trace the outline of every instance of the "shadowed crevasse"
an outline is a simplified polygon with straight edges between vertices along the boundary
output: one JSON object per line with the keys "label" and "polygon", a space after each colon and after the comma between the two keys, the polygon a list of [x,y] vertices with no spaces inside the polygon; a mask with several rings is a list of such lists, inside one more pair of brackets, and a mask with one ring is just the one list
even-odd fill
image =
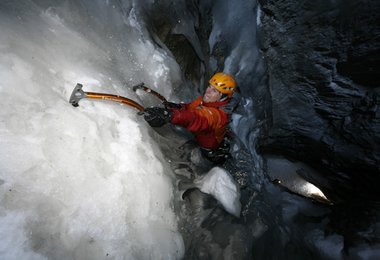
{"label": "shadowed crevasse", "polygon": [[380,38],[379,16],[380,5],[378,1],[300,1],[269,1],[260,1],[262,8],[261,43],[268,66],[268,82],[273,104],[265,132],[261,136],[258,149],[263,153],[277,153],[306,162],[325,172],[327,178],[334,184],[335,190],[326,192],[337,200],[353,195],[358,196],[364,195],[375,199],[379,198],[378,186],[380,179],[380,88],[378,76],[380,56],[379,52]]}

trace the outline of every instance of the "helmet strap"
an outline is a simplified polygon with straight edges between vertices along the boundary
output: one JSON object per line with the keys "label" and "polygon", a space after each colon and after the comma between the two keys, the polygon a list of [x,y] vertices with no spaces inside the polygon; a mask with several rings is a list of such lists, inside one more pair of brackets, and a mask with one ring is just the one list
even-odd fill
{"label": "helmet strap", "polygon": [[228,98],[228,94],[222,94],[221,99],[220,97],[220,101],[224,101]]}

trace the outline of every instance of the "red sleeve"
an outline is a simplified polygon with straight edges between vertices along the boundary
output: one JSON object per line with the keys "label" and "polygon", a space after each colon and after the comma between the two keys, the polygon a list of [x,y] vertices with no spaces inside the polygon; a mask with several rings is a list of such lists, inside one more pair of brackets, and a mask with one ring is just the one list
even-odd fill
{"label": "red sleeve", "polygon": [[171,122],[173,124],[181,126],[185,128],[191,132],[195,132],[198,133],[209,130],[210,126],[206,117],[204,117],[192,111],[186,110],[173,110],[173,116]]}

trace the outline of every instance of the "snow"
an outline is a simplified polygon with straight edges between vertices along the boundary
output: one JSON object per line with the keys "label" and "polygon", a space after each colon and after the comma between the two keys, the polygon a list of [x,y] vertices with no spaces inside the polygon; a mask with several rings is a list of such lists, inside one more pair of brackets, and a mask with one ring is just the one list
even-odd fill
{"label": "snow", "polygon": [[[0,37],[0,94],[2,98],[2,107],[0,114],[0,259],[103,259],[107,257],[131,259],[180,259],[184,252],[184,245],[177,226],[177,219],[173,210],[173,175],[158,147],[151,137],[146,123],[133,108],[107,102],[81,100],[78,109],[71,106],[68,100],[76,83],[82,83],[84,91],[102,92],[126,96],[139,102],[138,97],[123,83],[139,83],[143,78],[153,87],[168,86],[160,91],[167,97],[171,95],[172,83],[180,79],[178,66],[172,58],[148,41],[142,41],[139,28],[126,24],[130,34],[118,34],[119,26],[114,28],[113,36],[105,39],[91,20],[79,27],[74,26],[67,17],[75,16],[76,12],[65,5],[45,9],[27,1],[0,5],[0,26],[2,30]],[[110,6],[95,6],[96,11],[106,16]],[[129,47],[128,51],[116,48],[117,41],[122,41]],[[113,19],[124,20],[112,12]]]}
{"label": "snow", "polygon": [[197,186],[202,192],[212,195],[216,200],[220,202],[226,211],[235,216],[238,217],[240,216],[241,207],[240,198],[240,192],[238,186],[234,180],[231,176],[225,169],[218,167],[214,167],[204,176],[195,182]]}

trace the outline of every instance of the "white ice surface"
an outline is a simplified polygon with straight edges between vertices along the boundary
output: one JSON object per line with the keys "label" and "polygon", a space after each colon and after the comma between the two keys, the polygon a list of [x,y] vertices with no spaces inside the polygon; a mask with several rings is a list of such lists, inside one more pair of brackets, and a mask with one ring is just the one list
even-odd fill
{"label": "white ice surface", "polygon": [[[138,83],[145,79],[152,87],[165,86],[164,95],[170,96],[172,82],[178,79],[178,67],[172,58],[148,41],[143,41],[141,33],[127,21],[133,16],[124,18],[105,2],[92,4],[92,15],[104,14],[105,22],[109,18],[120,21],[123,31],[116,25],[109,30],[110,37],[105,37],[101,29],[91,22],[90,12],[75,13],[80,6],[58,5],[53,8],[41,8],[29,1],[3,4],[0,9],[0,93],[1,99],[0,122],[0,259],[177,259],[182,257],[184,250],[182,238],[177,229],[177,220],[172,206],[173,196],[173,183],[172,174],[157,146],[150,136],[146,122],[139,117],[133,108],[107,102],[82,100],[78,109],[71,106],[68,101],[72,90],[78,82],[83,84],[85,91],[112,93],[136,99],[139,98],[122,83]],[[122,49],[116,47],[122,41],[128,48]],[[71,24],[80,15],[76,25]]]}
{"label": "white ice surface", "polygon": [[240,198],[240,191],[237,184],[231,176],[225,169],[218,167],[214,167],[203,177],[196,181],[198,188],[203,192],[211,195],[220,202],[226,211],[235,216],[238,217],[240,216],[241,207]]}

